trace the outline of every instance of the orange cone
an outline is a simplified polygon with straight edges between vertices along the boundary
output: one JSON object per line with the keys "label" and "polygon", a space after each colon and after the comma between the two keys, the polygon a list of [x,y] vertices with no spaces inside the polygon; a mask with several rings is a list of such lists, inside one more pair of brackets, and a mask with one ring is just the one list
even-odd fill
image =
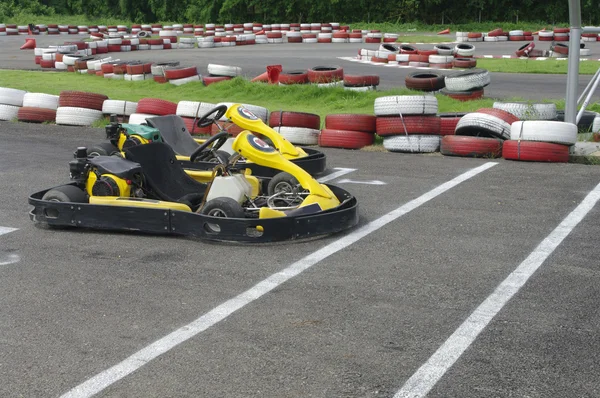
{"label": "orange cone", "polygon": [[251,82],[268,82],[268,72],[265,72],[260,75],[252,79]]}
{"label": "orange cone", "polygon": [[282,70],[282,65],[269,65],[268,67],[267,65],[268,83],[271,84],[278,84],[279,82],[279,77],[280,73]]}
{"label": "orange cone", "polygon": [[20,47],[21,50],[30,49],[34,49],[36,46],[36,40],[32,38],[27,38],[25,42],[25,44]]}
{"label": "orange cone", "polygon": [[437,35],[451,34],[450,33],[450,29],[446,29],[444,30],[443,30],[437,33]]}

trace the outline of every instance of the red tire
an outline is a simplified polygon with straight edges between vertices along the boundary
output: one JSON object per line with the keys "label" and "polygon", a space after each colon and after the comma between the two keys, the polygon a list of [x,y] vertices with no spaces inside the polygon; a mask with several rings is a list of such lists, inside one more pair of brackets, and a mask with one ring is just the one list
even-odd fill
{"label": "red tire", "polygon": [[380,79],[378,75],[350,75],[344,74],[344,85],[350,87],[378,86],[380,82]]}
{"label": "red tire", "polygon": [[220,82],[233,79],[231,78],[233,77],[225,76],[203,76],[202,79],[204,85],[207,86],[211,84]]}
{"label": "red tire", "polygon": [[456,127],[459,121],[466,113],[443,113],[438,115],[440,118],[440,135],[454,135]]}
{"label": "red tire", "polygon": [[553,51],[560,54],[568,55],[569,49],[568,45],[560,43],[554,44]]}
{"label": "red tire", "polygon": [[452,60],[452,65],[456,68],[473,68],[477,66],[477,60],[473,58],[454,58],[453,62]]}
{"label": "red tire", "polygon": [[461,101],[468,101],[477,99],[482,98],[484,93],[484,89],[482,87],[481,89],[470,91],[451,91],[444,89],[441,90],[441,93],[451,98]]}
{"label": "red tire", "polygon": [[381,43],[382,38],[372,38],[369,37],[365,38],[365,43],[373,44],[376,43]]}
{"label": "red tire", "polygon": [[541,36],[537,39],[539,39],[539,41],[552,41],[555,39],[552,36],[548,37]]}
{"label": "red tire", "polygon": [[198,71],[196,67],[186,67],[182,68],[165,69],[164,72],[166,78],[170,80],[176,79],[180,79],[194,76],[198,75]]}
{"label": "red tire", "polygon": [[482,33],[478,32],[468,32],[467,35],[468,38],[478,38],[482,37]]}
{"label": "red tire", "polygon": [[374,56],[370,58],[372,62],[381,63],[388,63],[388,59],[386,58],[382,58]]}
{"label": "red tire", "polygon": [[281,72],[279,76],[279,83],[287,85],[292,84],[305,84],[309,83],[308,72],[306,71],[290,71],[286,72]]}
{"label": "red tire", "polygon": [[334,114],[326,116],[325,122],[325,128],[328,129],[338,130],[357,131],[372,133],[375,133],[376,129],[376,117],[372,115],[352,114]]}
{"label": "red tire", "polygon": [[151,63],[141,63],[137,64],[127,64],[126,66],[126,70],[127,74],[133,75],[136,74],[142,74],[151,73]]}
{"label": "red tire", "polygon": [[554,28],[553,31],[553,33],[569,33],[570,31],[570,29],[568,28]]}
{"label": "red tire", "polygon": [[163,76],[155,76],[157,75],[153,76],[153,80],[158,83],[161,84],[167,83],[167,79]]}
{"label": "red tire", "polygon": [[551,143],[530,141],[523,141],[509,140],[504,142],[502,152],[502,157],[505,159],[526,161],[549,162],[561,162],[566,163],[569,159],[569,146],[565,145]]}
{"label": "red tire", "polygon": [[199,119],[187,117],[182,117],[184,123],[189,133],[193,135],[210,135],[211,133],[211,126],[203,127],[199,127],[198,128],[197,123]]}
{"label": "red tire", "polygon": [[525,40],[525,36],[519,35],[518,36],[512,35],[514,36],[509,36],[509,41],[523,41]]}
{"label": "red tire", "polygon": [[17,117],[19,121],[40,123],[45,122],[54,122],[56,118],[56,110],[33,107],[21,107],[18,111]]}
{"label": "red tire", "polygon": [[434,135],[440,133],[440,118],[437,116],[404,116],[403,118],[397,117],[376,117],[376,133],[381,136],[388,136],[410,134],[430,134]]}
{"label": "red tire", "polygon": [[443,155],[449,156],[472,157],[480,157],[497,158],[502,156],[502,146],[503,140],[494,138],[475,137],[465,136],[448,135],[441,138],[440,151]]}
{"label": "red tire", "polygon": [[503,31],[500,27],[489,32],[488,35],[490,37],[496,37],[501,35]]}
{"label": "red tire", "polygon": [[535,48],[535,43],[533,42],[531,42],[522,46],[516,51],[516,55],[520,57],[527,56],[528,56],[531,51]]}
{"label": "red tire", "polygon": [[320,116],[316,114],[308,113],[285,111],[276,111],[271,113],[269,119],[269,127],[276,127],[282,126],[287,127],[294,127],[307,128],[316,130],[320,130]]}
{"label": "red tire", "polygon": [[416,47],[409,45],[401,45],[400,48],[400,53],[403,54],[416,54],[418,53],[418,49]]}
{"label": "red tire", "polygon": [[85,92],[75,91],[61,91],[59,98],[59,107],[76,107],[99,110],[102,111],[103,101],[109,98],[105,95]]}
{"label": "red tire", "polygon": [[101,64],[101,71],[104,73],[114,73],[114,64],[108,63],[103,63],[105,64]]}
{"label": "red tire", "polygon": [[506,111],[500,109],[492,108],[482,108],[475,111],[475,112],[490,115],[498,118],[502,120],[511,125],[515,122],[519,121],[520,119],[514,115]]}
{"label": "red tire", "polygon": [[407,88],[415,90],[426,91],[436,91],[440,90],[445,87],[444,76],[437,73],[419,72],[415,72],[417,73],[412,73],[405,77],[405,84]]}
{"label": "red tire", "polygon": [[45,60],[41,59],[40,62],[41,69],[42,68],[54,68],[55,66],[55,61],[51,60]]}
{"label": "red tire", "polygon": [[410,54],[409,55],[409,62],[418,62],[429,63],[429,55]]}
{"label": "red tire", "polygon": [[307,70],[308,76],[308,80],[312,83],[328,83],[343,80],[343,69],[338,66],[317,66],[311,68]]}
{"label": "red tire", "polygon": [[177,104],[172,102],[160,99],[150,98],[143,98],[138,101],[137,113],[141,113],[164,116],[165,115],[175,115],[177,108]]}
{"label": "red tire", "polygon": [[359,149],[365,146],[372,145],[374,142],[374,134],[364,132],[329,129],[322,129],[318,142],[320,147],[332,147],[348,149]]}
{"label": "red tire", "polygon": [[423,55],[427,56],[432,55],[437,55],[438,53],[438,51],[436,50],[417,50],[417,54],[419,55]]}

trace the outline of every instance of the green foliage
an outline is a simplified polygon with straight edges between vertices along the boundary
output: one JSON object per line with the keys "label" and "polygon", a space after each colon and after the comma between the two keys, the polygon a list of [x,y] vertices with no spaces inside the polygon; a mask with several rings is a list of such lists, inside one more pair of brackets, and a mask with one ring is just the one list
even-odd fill
{"label": "green foliage", "polygon": [[[387,24],[387,31],[400,31],[423,28],[423,24],[437,25],[441,28],[452,26],[460,30],[487,30],[483,29],[471,29],[474,22],[488,24],[489,31],[498,25],[497,21],[505,21],[515,26],[502,23],[503,29],[524,28],[523,22],[540,21],[533,28],[537,30],[541,26],[552,26],[568,19],[568,2],[561,0],[550,0],[543,2],[535,0],[469,0],[461,2],[446,0],[356,0],[352,1],[334,0],[288,0],[284,2],[277,0],[151,0],[145,1],[123,0],[2,0],[0,4],[0,22],[24,22],[23,17],[40,16],[61,16],[60,23],[66,23],[62,16],[84,15],[84,20],[99,18],[113,18],[126,21],[143,22],[171,21],[197,23],[237,23],[253,21],[265,23],[331,21],[341,21],[348,23]],[[581,5],[583,22],[588,25],[600,25],[600,8],[595,0],[583,0]],[[25,22],[45,23],[36,18]]]}

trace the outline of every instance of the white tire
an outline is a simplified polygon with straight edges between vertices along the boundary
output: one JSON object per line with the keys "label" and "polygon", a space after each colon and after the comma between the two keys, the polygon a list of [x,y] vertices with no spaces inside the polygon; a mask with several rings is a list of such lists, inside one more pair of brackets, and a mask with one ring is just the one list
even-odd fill
{"label": "white tire", "polygon": [[432,64],[437,64],[452,63],[454,59],[454,57],[450,55],[451,56],[445,55],[430,55],[429,58],[429,63]]}
{"label": "white tire", "polygon": [[534,141],[545,142],[568,145],[574,145],[577,141],[577,136],[578,130],[575,124],[557,121],[519,121],[512,124],[510,132],[510,139],[515,140]]}
{"label": "white tire", "polygon": [[275,127],[274,130],[293,144],[304,145],[317,145],[320,132],[320,130],[316,130],[307,128],[293,127],[288,127],[283,126],[279,127]]}
{"label": "white tire", "polygon": [[19,106],[7,105],[0,104],[0,120],[9,121],[10,121],[17,118],[18,111],[20,107]]}
{"label": "white tire", "polygon": [[464,37],[464,38],[468,37],[468,32],[456,32],[456,36],[457,38],[460,37]]}
{"label": "white tire", "polygon": [[385,137],[383,143],[384,148],[392,152],[415,153],[427,153],[438,152],[440,145],[440,135],[419,135],[401,135]]}
{"label": "white tire", "polygon": [[474,69],[445,76],[445,86],[450,91],[471,91],[476,88],[484,87],[490,84],[490,75],[487,70],[479,69]]}
{"label": "white tire", "polygon": [[225,65],[212,64],[208,64],[208,73],[212,75],[225,76],[235,77],[241,75],[242,71],[241,67]]}
{"label": "white tire", "polygon": [[409,115],[436,114],[438,111],[438,102],[436,97],[428,95],[404,95],[402,96],[388,96],[376,98],[374,105],[374,112],[376,116],[384,116]]}
{"label": "white tire", "polygon": [[177,79],[170,79],[168,83],[178,86],[195,81],[200,81],[202,76],[196,75],[188,77]]}
{"label": "white tire", "polygon": [[124,115],[129,116],[136,112],[137,108],[137,102],[124,101],[120,100],[106,100],[103,102],[102,113],[105,114],[111,114]]}
{"label": "white tire", "polygon": [[57,110],[59,103],[59,96],[55,95],[51,95],[42,93],[26,93],[23,98],[23,107],[30,107]]}
{"label": "white tire", "polygon": [[524,35],[524,31],[522,30],[512,30],[510,31],[509,32],[509,36],[522,36]]}
{"label": "white tire", "polygon": [[73,107],[58,107],[56,115],[56,124],[61,125],[84,126],[89,126],[98,120],[102,119],[103,115],[101,111],[92,109]]}
{"label": "white tire", "polygon": [[7,88],[0,87],[0,104],[7,105],[17,106],[18,107],[23,106],[23,102],[24,96],[27,92],[22,90]]}
{"label": "white tire", "polygon": [[199,118],[203,116],[208,112],[216,107],[216,104],[204,102],[186,101],[179,101],[176,112],[176,115],[184,117],[197,117]]}
{"label": "white tire", "polygon": [[453,48],[447,45],[440,44],[442,45],[436,45],[433,47],[438,53],[438,55],[446,56],[454,54],[453,53]]}
{"label": "white tire", "polygon": [[484,36],[484,41],[487,42],[498,42],[499,40],[499,38],[498,37],[486,36],[485,38]]}
{"label": "white tire", "polygon": [[596,132],[596,133],[600,132],[600,116],[596,116],[594,119],[592,127],[592,132]]}
{"label": "white tire", "polygon": [[146,119],[147,118],[157,117],[156,116],[156,115],[140,113],[134,113],[130,115],[128,123],[131,124],[147,124]]}
{"label": "white tire", "polygon": [[64,55],[63,58],[63,63],[68,66],[74,66],[75,62],[81,58],[82,58],[82,56],[68,55]]}
{"label": "white tire", "polygon": [[554,32],[550,30],[551,31],[539,31],[538,33],[539,37],[552,37],[554,36]]}
{"label": "white tire", "polygon": [[455,131],[456,135],[474,135],[479,136],[479,134],[474,134],[473,131],[479,130],[492,137],[504,139],[510,139],[511,125],[507,122],[495,116],[476,112],[468,113],[460,119],[456,126]]}
{"label": "white tire", "polygon": [[344,86],[344,90],[354,91],[363,92],[370,91],[374,91],[376,90],[376,86],[370,86],[354,87],[350,87]]}
{"label": "white tire", "polygon": [[582,48],[584,49],[580,49],[580,56],[590,56],[591,54],[591,49],[587,48]]}
{"label": "white tire", "polygon": [[470,44],[466,44],[462,43],[464,44],[459,44],[455,46],[454,51],[454,53],[460,56],[471,56],[474,54],[475,50],[475,46]]}
{"label": "white tire", "polygon": [[557,115],[556,105],[549,103],[532,104],[513,102],[515,103],[494,102],[493,108],[504,110],[514,115],[521,120],[554,120]]}

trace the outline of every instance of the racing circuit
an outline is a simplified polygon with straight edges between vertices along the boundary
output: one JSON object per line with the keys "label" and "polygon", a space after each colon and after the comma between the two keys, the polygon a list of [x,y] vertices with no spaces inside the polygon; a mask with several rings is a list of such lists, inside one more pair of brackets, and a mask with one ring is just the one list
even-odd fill
{"label": "racing circuit", "polygon": [[[211,243],[194,239],[96,231],[55,231],[36,226],[29,220],[27,198],[35,190],[68,182],[68,163],[75,147],[92,145],[104,136],[102,129],[0,122],[0,183],[3,189],[0,207],[1,396],[247,397],[428,397],[599,396],[597,343],[599,282],[600,168],[576,164],[548,164],[322,148],[329,166],[320,179],[349,190],[359,201],[360,223],[351,231],[315,240],[256,245]],[[244,74],[258,76],[272,62],[295,68],[338,63],[352,73],[379,73],[382,88],[401,86],[410,69],[387,68],[344,61],[337,57],[353,56],[362,45],[259,46],[195,51],[175,50],[152,53],[152,60],[179,59],[204,67],[210,62],[244,66]],[[494,74],[485,96],[503,98],[517,94],[527,99],[564,98],[565,76]],[[17,40],[1,39],[2,68],[31,68],[31,55],[17,52]],[[510,54],[515,44],[477,43],[479,54]],[[120,54],[120,58],[149,56],[147,54]],[[580,77],[580,92],[590,77]],[[600,45],[592,43],[593,54],[600,53]]]}

